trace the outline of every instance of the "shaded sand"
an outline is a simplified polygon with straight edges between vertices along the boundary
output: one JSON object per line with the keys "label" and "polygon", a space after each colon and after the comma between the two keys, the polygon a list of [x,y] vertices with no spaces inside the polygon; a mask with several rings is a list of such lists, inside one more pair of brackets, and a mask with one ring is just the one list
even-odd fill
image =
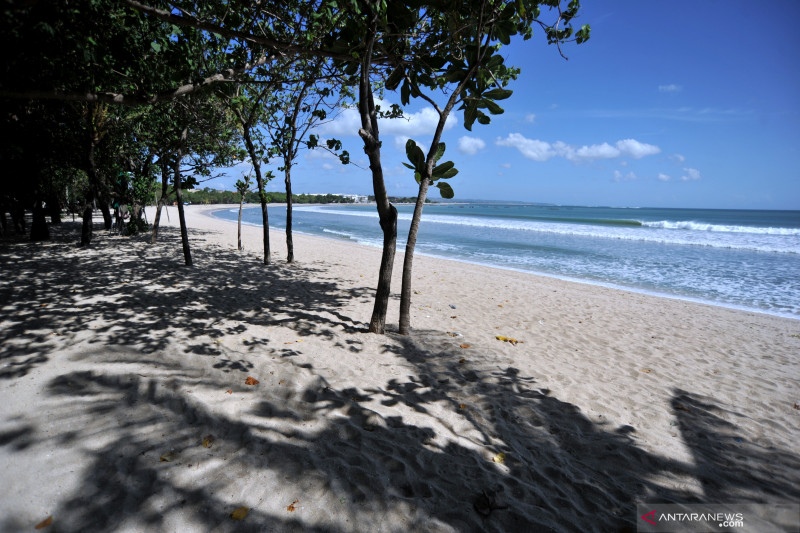
{"label": "shaded sand", "polygon": [[[0,531],[28,531],[50,515],[54,522],[44,531],[311,531],[315,532],[636,531],[636,502],[797,502],[800,498],[800,321],[695,304],[417,256],[411,337],[366,334],[380,250],[295,235],[297,265],[286,265],[282,232],[272,232],[274,265],[260,265],[260,228],[245,227],[246,253],[235,251],[236,225],[206,217],[200,205],[187,208],[195,267],[184,268],[174,207],[157,246],[99,231],[90,250],[77,249],[78,223],[54,227],[52,243],[0,243]],[[229,518],[240,505],[250,509],[243,521]],[[398,301],[393,299],[388,320],[396,325]],[[402,254],[398,254],[394,289],[398,292]],[[520,340],[517,344],[496,340],[497,335]]]}

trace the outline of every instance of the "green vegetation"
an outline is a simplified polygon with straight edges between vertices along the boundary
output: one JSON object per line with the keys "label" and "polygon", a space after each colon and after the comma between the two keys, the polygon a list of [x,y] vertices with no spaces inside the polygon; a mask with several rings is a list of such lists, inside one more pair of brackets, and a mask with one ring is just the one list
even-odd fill
{"label": "green vegetation", "polygon": [[[184,197],[184,201],[194,204],[238,204],[240,200],[240,193],[233,191],[219,191],[205,188],[200,190],[186,191],[188,193]],[[292,202],[300,204],[323,204],[338,203],[343,204],[354,203],[354,199],[332,194],[301,194],[297,195],[292,195]],[[283,192],[267,192],[266,194],[268,203],[286,203],[286,194]],[[246,204],[259,204],[260,198],[258,192],[248,191],[244,196]]]}
{"label": "green vegetation", "polygon": [[[419,219],[431,185],[446,199],[456,194],[449,180],[457,174],[456,161],[438,162],[446,149],[440,138],[448,115],[461,110],[467,131],[504,111],[497,102],[510,97],[519,69],[505,65],[504,47],[515,37],[527,40],[540,28],[546,43],[560,48],[566,42],[584,43],[590,36],[590,26],[572,27],[579,10],[579,0],[467,0],[415,2],[300,0],[228,3],[185,0],[77,0],[66,2],[7,2],[0,12],[0,45],[7,51],[2,67],[0,134],[7,143],[0,157],[6,180],[0,190],[0,218],[4,231],[11,231],[4,213],[11,212],[16,231],[24,231],[25,210],[33,212],[32,240],[48,239],[47,213],[55,224],[62,205],[83,212],[82,246],[91,245],[93,206],[102,210],[105,229],[112,229],[112,207],[118,219],[128,207],[136,224],[117,224],[118,230],[143,230],[142,205],[152,197],[158,201],[150,240],[156,241],[161,208],[170,197],[177,201],[185,265],[193,264],[183,210],[184,202],[213,202],[210,191],[186,192],[215,169],[247,161],[255,171],[257,190],[246,199],[262,206],[265,265],[270,261],[267,202],[296,203],[346,201],[332,196],[292,195],[290,172],[300,148],[328,149],[347,165],[349,157],[337,139],[321,139],[310,131],[347,101],[359,111],[358,131],[369,164],[374,201],[383,235],[383,251],[369,331],[384,332],[397,237],[397,211],[387,191],[382,167],[379,119],[400,118],[412,99],[431,106],[439,117],[427,148],[410,141],[406,150],[418,189],[415,205],[403,269],[400,332],[407,333],[412,262]],[[287,193],[266,193],[266,186],[274,176],[260,168],[275,158],[281,166]],[[374,98],[393,91],[400,104],[381,110]],[[242,197],[233,192],[218,201],[237,203]],[[293,261],[291,235],[287,231],[288,261]]]}

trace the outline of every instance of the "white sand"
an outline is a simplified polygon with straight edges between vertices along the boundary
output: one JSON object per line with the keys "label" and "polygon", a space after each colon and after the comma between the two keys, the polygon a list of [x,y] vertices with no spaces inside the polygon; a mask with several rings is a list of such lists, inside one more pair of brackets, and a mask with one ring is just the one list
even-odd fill
{"label": "white sand", "polygon": [[[205,216],[206,207],[186,208],[195,267],[184,268],[174,206],[157,245],[97,230],[90,250],[76,248],[78,225],[64,224],[47,244],[0,242],[0,531],[29,531],[50,515],[54,522],[43,531],[395,531],[636,531],[636,502],[800,502],[800,321],[661,298],[420,256],[416,257],[411,337],[365,333],[371,311],[380,250],[295,234],[296,265],[285,265],[284,233],[272,231],[273,265],[261,265],[261,228],[244,227],[245,253],[236,252],[236,225]],[[395,330],[399,298],[393,298],[389,311],[390,329]],[[398,250],[393,291],[399,292],[402,255]],[[240,505],[250,509],[242,522],[229,517]],[[485,493],[508,508],[488,511]],[[497,335],[518,339],[518,344],[499,341]],[[213,434],[210,449],[200,444]],[[503,464],[491,459],[505,453]]]}

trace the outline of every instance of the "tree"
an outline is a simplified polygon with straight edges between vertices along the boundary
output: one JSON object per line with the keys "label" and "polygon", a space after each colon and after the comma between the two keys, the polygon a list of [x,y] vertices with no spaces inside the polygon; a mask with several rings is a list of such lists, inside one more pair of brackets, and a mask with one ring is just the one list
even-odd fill
{"label": "tree", "polygon": [[[291,171],[301,147],[318,148],[318,136],[308,135],[309,131],[327,118],[330,111],[336,109],[347,95],[347,91],[334,92],[330,84],[336,77],[329,64],[321,60],[316,60],[301,60],[292,65],[291,72],[286,74],[286,82],[278,89],[272,92],[266,102],[265,117],[265,124],[272,143],[269,154],[280,159],[281,165],[278,170],[283,171],[286,196],[286,225],[287,263],[294,263],[294,252],[292,234],[292,192]],[[328,139],[325,146],[328,151],[341,150],[341,142],[335,139]],[[337,154],[343,164],[349,163],[349,155],[345,150]]]}
{"label": "tree", "polygon": [[241,230],[242,210],[246,195],[250,187],[250,174],[243,176],[245,180],[237,180],[236,184],[237,192],[241,195],[240,201],[238,217],[237,246],[237,250],[242,251],[241,234]]}
{"label": "tree", "polygon": [[[515,78],[520,70],[507,67],[500,52],[502,45],[508,45],[513,35],[521,34],[526,39],[530,38],[534,23],[544,28],[548,41],[559,45],[573,34],[571,20],[578,14],[578,0],[571,1],[567,10],[561,10],[559,3],[545,2],[525,3],[482,0],[451,4],[444,9],[429,8],[425,14],[427,34],[408,36],[408,50],[414,50],[418,42],[424,46],[415,53],[422,52],[412,69],[403,64],[396,67],[387,78],[387,90],[400,88],[402,105],[407,105],[411,97],[423,99],[435,109],[439,117],[427,154],[412,139],[405,144],[408,162],[403,164],[412,170],[419,187],[404,255],[399,324],[399,333],[409,334],[412,271],[415,246],[424,204],[430,185],[437,187],[444,198],[453,198],[453,188],[445,181],[458,173],[452,160],[438,164],[447,147],[440,140],[447,119],[457,104],[464,110],[464,127],[470,131],[475,122],[488,125],[490,118],[483,110],[493,115],[502,114],[503,110],[495,101],[508,98],[512,92],[505,87]],[[557,19],[552,26],[539,20],[540,4],[551,6],[557,11]],[[425,90],[440,91],[448,97],[441,108]],[[589,38],[589,26],[584,26],[577,34],[575,40],[581,43]],[[436,49],[436,54],[427,53],[427,49]],[[558,29],[562,22],[565,29]]]}
{"label": "tree", "polygon": [[264,136],[257,126],[263,118],[263,102],[271,90],[271,86],[239,85],[233,97],[228,99],[228,104],[237,119],[251,164],[256,176],[256,180],[261,208],[262,218],[263,246],[263,264],[270,265],[270,248],[268,202],[266,192],[266,183],[273,179],[273,174],[269,171],[263,174],[261,164],[265,157],[266,149],[264,145]]}

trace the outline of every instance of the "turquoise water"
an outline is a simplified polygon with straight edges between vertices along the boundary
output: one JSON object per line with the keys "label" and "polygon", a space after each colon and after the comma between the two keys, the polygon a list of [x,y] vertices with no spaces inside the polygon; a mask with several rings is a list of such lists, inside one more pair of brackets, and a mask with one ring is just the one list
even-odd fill
{"label": "turquoise water", "polygon": [[[417,242],[417,253],[701,302],[756,311],[800,319],[800,211],[761,211],[504,205],[472,204],[426,205]],[[379,247],[382,239],[375,207],[364,205],[295,206],[294,229],[298,232]],[[402,251],[410,222],[413,206],[399,206],[398,249]],[[275,229],[285,228],[285,208],[270,208],[270,224]],[[260,226],[260,209],[252,207],[244,209],[243,221]],[[237,220],[238,209],[214,211],[216,217]]]}

